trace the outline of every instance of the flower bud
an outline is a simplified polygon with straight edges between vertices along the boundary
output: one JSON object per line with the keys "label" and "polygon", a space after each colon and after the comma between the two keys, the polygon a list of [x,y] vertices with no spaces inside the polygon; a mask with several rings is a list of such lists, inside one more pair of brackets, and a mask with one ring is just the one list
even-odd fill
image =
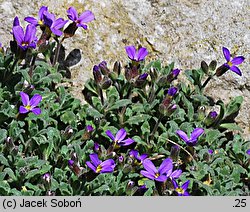
{"label": "flower bud", "polygon": [[167,75],[166,77],[165,75],[163,76],[159,79],[157,83],[159,87],[165,87],[168,83]]}
{"label": "flower bud", "polygon": [[103,61],[98,65],[103,75],[107,75],[111,72],[110,71],[107,67],[107,62],[105,61]]}
{"label": "flower bud", "polygon": [[78,27],[77,28],[76,22],[71,22],[73,23],[70,23],[66,29],[64,31],[64,37],[67,38],[74,36],[75,33]]}
{"label": "flower bud", "polygon": [[66,140],[70,138],[73,134],[73,129],[70,125],[66,127],[64,131],[61,132],[62,136],[63,139]]}
{"label": "flower bud", "polygon": [[114,64],[113,71],[115,73],[119,76],[121,72],[121,66],[120,62],[116,61]]}
{"label": "flower bud", "polygon": [[207,116],[204,121],[205,125],[207,126],[211,126],[215,121],[218,115],[216,111],[211,111]]}
{"label": "flower bud", "polygon": [[170,72],[171,73],[167,76],[167,80],[169,84],[170,83],[175,79],[176,79],[180,72],[180,69],[175,69]]}
{"label": "flower bud", "polygon": [[5,139],[6,147],[8,150],[11,150],[15,147],[12,137],[8,137]]}
{"label": "flower bud", "polygon": [[95,82],[98,84],[102,81],[102,75],[100,69],[96,64],[93,68],[93,73]]}
{"label": "flower bud", "polygon": [[222,65],[216,69],[216,75],[217,77],[222,76],[225,72],[226,74],[226,70],[227,72],[230,68],[224,65]]}
{"label": "flower bud", "polygon": [[209,68],[206,62],[204,61],[202,61],[201,64],[201,68],[203,71],[203,72],[207,74],[209,69]]}
{"label": "flower bud", "polygon": [[172,97],[177,93],[178,89],[177,87],[173,87],[169,88],[167,93],[169,97],[170,96]]}
{"label": "flower bud", "polygon": [[111,86],[112,82],[110,78],[106,76],[104,76],[104,77],[101,84],[101,88],[105,90],[106,89],[107,89]]}
{"label": "flower bud", "polygon": [[151,67],[150,71],[150,75],[151,79],[153,82],[158,78],[158,74],[156,69],[152,67]]}
{"label": "flower bud", "polygon": [[146,84],[146,80],[148,75],[147,73],[144,73],[140,75],[137,79],[135,83],[135,86],[138,87],[142,87]]}
{"label": "flower bud", "polygon": [[216,60],[212,60],[209,65],[209,69],[212,71],[214,71],[216,69],[217,65],[217,61]]}

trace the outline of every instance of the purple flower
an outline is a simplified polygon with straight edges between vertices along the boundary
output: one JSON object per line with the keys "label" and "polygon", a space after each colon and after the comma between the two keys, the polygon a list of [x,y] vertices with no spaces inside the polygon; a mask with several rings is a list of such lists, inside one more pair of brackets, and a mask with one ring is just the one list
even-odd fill
{"label": "purple flower", "polygon": [[144,160],[142,164],[143,164],[143,167],[147,170],[141,170],[140,174],[141,174],[149,179],[154,180],[161,182],[162,182],[166,181],[168,177],[172,174],[173,165],[172,163],[172,159],[168,158],[161,163],[161,164],[158,170],[156,168],[152,162],[151,160],[147,159]]}
{"label": "purple flower", "polygon": [[218,115],[216,111],[212,111],[209,113],[209,117],[213,119],[215,119],[217,116]]}
{"label": "purple flower", "polygon": [[68,15],[67,15],[69,19],[76,23],[77,28],[78,27],[81,27],[85,29],[85,30],[87,29],[87,25],[84,23],[87,23],[95,19],[95,18],[94,14],[90,11],[88,10],[84,12],[78,17],[78,14],[75,8],[74,7],[70,7],[67,11]]}
{"label": "purple flower", "polygon": [[51,175],[49,173],[45,173],[42,177],[44,181],[45,181],[49,183],[51,180]]}
{"label": "purple flower", "polygon": [[116,146],[116,144],[120,146],[126,146],[131,144],[136,141],[134,141],[134,140],[130,138],[126,139],[125,140],[126,134],[127,134],[125,129],[120,129],[115,136],[112,134],[110,130],[107,130],[106,133],[114,142],[115,144]]}
{"label": "purple flower", "polygon": [[189,180],[182,184],[184,185],[180,186],[179,186],[175,180],[172,181],[173,183],[174,188],[178,195],[179,196],[189,196],[189,194],[187,190],[190,182]]}
{"label": "purple flower", "polygon": [[198,141],[198,137],[204,132],[204,129],[200,128],[195,128],[191,134],[190,139],[185,132],[181,130],[177,130],[176,132],[180,138],[181,138],[185,141],[188,146],[194,146],[196,145]]}
{"label": "purple flower", "polygon": [[41,113],[41,109],[37,107],[41,100],[42,100],[42,96],[38,94],[35,94],[30,100],[29,97],[26,93],[22,92],[20,92],[21,97],[23,105],[24,106],[20,106],[19,111],[19,113],[27,113],[31,111],[32,112],[36,115],[42,114]]}
{"label": "purple flower", "polygon": [[211,156],[212,155],[214,151],[211,149],[209,149],[208,152]]}
{"label": "purple flower", "polygon": [[115,167],[115,163],[113,159],[109,159],[104,161],[103,162],[99,160],[98,155],[95,153],[91,154],[90,155],[91,162],[89,161],[86,162],[86,165],[96,173],[109,173],[113,172]]}
{"label": "purple flower", "polygon": [[65,22],[63,18],[60,18],[56,19],[54,14],[47,12],[49,11],[45,11],[43,12],[44,24],[49,27],[52,33],[58,36],[60,36],[64,33],[61,30],[68,21],[67,19]]}
{"label": "purple flower", "polygon": [[143,47],[138,50],[138,53],[136,50],[135,46],[127,46],[126,48],[125,46],[126,52],[127,54],[130,59],[136,61],[141,61],[145,59],[145,58],[148,54],[148,53],[147,49]]}
{"label": "purple flower", "polygon": [[173,69],[175,70],[171,70],[173,71],[171,72],[174,78],[175,78],[179,75],[180,71],[180,69]]}
{"label": "purple flower", "polygon": [[27,21],[27,22],[32,24],[36,26],[40,26],[38,25],[43,26],[44,24],[44,12],[49,10],[48,9],[46,6],[42,6],[39,11],[38,14],[38,19],[37,19],[33,17],[25,17],[24,20]]}
{"label": "purple flower", "polygon": [[94,142],[94,151],[98,152],[100,149],[100,145],[96,142]]}
{"label": "purple flower", "polygon": [[250,154],[250,150],[249,148],[246,152],[249,156]]}
{"label": "purple flower", "polygon": [[241,64],[244,60],[245,58],[243,56],[239,56],[235,57],[231,60],[231,55],[229,50],[225,47],[222,48],[224,56],[227,62],[223,65],[226,67],[237,74],[241,76],[242,74],[240,70],[236,65],[237,65]]}
{"label": "purple flower", "polygon": [[141,163],[149,156],[147,154],[143,154],[139,155],[139,152],[136,150],[131,150],[129,153],[130,156],[135,158],[136,159]]}
{"label": "purple flower", "polygon": [[26,30],[25,34],[23,28],[19,25],[14,26],[12,30],[13,32],[14,37],[19,47],[23,50],[27,50],[29,48],[36,48],[37,37],[36,36],[36,29],[34,25],[30,24],[26,26]]}
{"label": "purple flower", "polygon": [[173,96],[177,93],[178,89],[179,88],[174,87],[170,87],[172,88],[169,88],[167,93],[169,96]]}
{"label": "purple flower", "polygon": [[95,129],[90,125],[87,125],[86,128],[87,132],[91,132]]}
{"label": "purple flower", "polygon": [[147,76],[148,78],[148,73],[144,73],[140,75],[139,75],[138,79],[142,80],[146,80]]}

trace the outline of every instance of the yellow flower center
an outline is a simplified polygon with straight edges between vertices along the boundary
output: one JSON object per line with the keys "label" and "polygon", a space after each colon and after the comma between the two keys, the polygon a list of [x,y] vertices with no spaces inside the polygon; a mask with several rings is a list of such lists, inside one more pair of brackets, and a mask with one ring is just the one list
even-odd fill
{"label": "yellow flower center", "polygon": [[29,105],[28,105],[24,107],[28,110],[31,110],[31,106]]}
{"label": "yellow flower center", "polygon": [[160,176],[159,172],[158,174],[157,172],[154,177],[157,178]]}
{"label": "yellow flower center", "polygon": [[38,23],[40,26],[43,26],[44,24],[42,20],[39,20]]}
{"label": "yellow flower center", "polygon": [[226,63],[231,67],[232,66],[233,66],[232,62],[230,61]]}
{"label": "yellow flower center", "polygon": [[175,191],[181,194],[184,194],[185,191],[183,190],[185,189],[179,188],[174,189],[177,190]]}
{"label": "yellow flower center", "polygon": [[26,42],[22,42],[23,43],[20,45],[24,46],[28,46],[30,44]]}
{"label": "yellow flower center", "polygon": [[101,169],[102,171],[102,166],[98,165],[96,169],[96,173],[100,173]]}

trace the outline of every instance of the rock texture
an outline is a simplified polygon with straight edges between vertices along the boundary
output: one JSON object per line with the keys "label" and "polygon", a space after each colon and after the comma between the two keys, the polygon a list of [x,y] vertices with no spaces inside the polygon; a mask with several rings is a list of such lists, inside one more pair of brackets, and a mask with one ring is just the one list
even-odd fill
{"label": "rock texture", "polygon": [[95,14],[96,20],[90,23],[88,31],[78,30],[76,36],[65,41],[66,51],[70,51],[74,48],[80,48],[82,55],[80,63],[71,69],[73,84],[72,91],[76,97],[82,99],[81,90],[85,81],[91,74],[93,65],[105,60],[111,65],[116,60],[120,60],[126,62],[127,58],[124,48],[127,45],[141,45],[149,49],[150,54],[147,58],[147,62],[156,58],[160,58],[165,64],[175,61],[176,67],[183,69],[190,69],[199,67],[202,59],[208,62],[216,58],[220,65],[225,62],[222,52],[222,46],[229,48],[234,55],[244,55],[246,59],[240,67],[243,73],[242,78],[231,72],[226,73],[222,77],[214,79],[209,85],[207,89],[207,93],[217,99],[221,99],[227,102],[233,97],[239,95],[244,95],[244,103],[238,118],[238,122],[244,129],[244,135],[250,139],[250,114],[249,110],[250,96],[250,72],[249,68],[250,31],[250,0],[239,0],[235,1],[227,0],[215,0],[213,1],[201,0],[93,0],[89,1],[85,0],[36,1],[20,0],[6,1],[0,0],[0,21],[1,19],[0,41],[6,46],[13,35],[10,34],[13,19],[16,15],[21,19],[28,15],[37,16],[40,6],[44,5],[48,6],[50,11],[55,13],[59,17],[67,18],[66,11],[69,6],[74,6],[79,12],[88,9]]}

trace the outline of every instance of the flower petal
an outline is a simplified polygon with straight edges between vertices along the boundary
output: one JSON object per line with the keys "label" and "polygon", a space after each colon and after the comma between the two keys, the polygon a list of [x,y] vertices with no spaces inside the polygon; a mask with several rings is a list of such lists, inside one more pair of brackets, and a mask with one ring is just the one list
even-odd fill
{"label": "flower petal", "polygon": [[126,136],[126,130],[122,128],[122,129],[119,130],[116,135],[115,138],[116,141],[122,141]]}
{"label": "flower petal", "polygon": [[20,26],[19,18],[16,16],[14,19],[13,23],[13,27],[16,26]]}
{"label": "flower petal", "polygon": [[44,12],[48,10],[48,7],[44,6],[42,6],[39,11],[38,14],[39,19],[42,20],[43,18],[43,16]]}
{"label": "flower petal", "polygon": [[99,159],[97,154],[95,153],[90,154],[89,156],[95,167],[97,167],[101,162]]}
{"label": "flower petal", "polygon": [[145,58],[148,54],[148,52],[146,48],[143,47],[139,49],[137,55],[137,60],[140,61],[145,59]]}
{"label": "flower petal", "polygon": [[231,65],[230,70],[234,72],[240,76],[242,76],[242,74],[240,70],[237,66],[232,66]]}
{"label": "flower petal", "polygon": [[24,40],[24,32],[22,27],[18,25],[16,26],[14,26],[12,30],[13,32],[13,36],[14,34],[15,39],[20,46]]}
{"label": "flower petal", "polygon": [[137,159],[138,154],[139,154],[137,150],[131,150],[129,153],[129,155]]}
{"label": "flower petal", "polygon": [[155,179],[155,175],[150,172],[144,171],[146,170],[142,170],[141,169],[140,174],[148,178],[149,179],[154,180]]}
{"label": "flower petal", "polygon": [[161,175],[165,174],[169,171],[171,170],[172,173],[173,166],[172,159],[168,158],[164,160],[161,164],[158,170],[158,171]]}
{"label": "flower petal", "polygon": [[89,161],[87,161],[86,164],[87,166],[95,172],[96,172],[96,167]]}
{"label": "flower petal", "polygon": [[136,50],[135,46],[127,46],[125,47],[126,51],[126,52],[128,56],[131,60],[135,60],[136,54]]}
{"label": "flower petal", "polygon": [[123,146],[127,146],[135,142],[133,139],[129,138],[127,139],[122,141],[118,141],[118,145]]}
{"label": "flower petal", "polygon": [[91,21],[95,19],[95,17],[93,13],[91,11],[87,10],[81,14],[79,18],[79,21],[82,23],[80,24],[85,23],[86,23]]}
{"label": "flower petal", "polygon": [[28,43],[30,44],[34,39],[35,41],[36,35],[35,37],[36,32],[36,28],[35,25],[31,24],[30,24],[28,25],[27,25],[25,34],[24,38],[24,42]]}
{"label": "flower petal", "polygon": [[67,15],[70,20],[75,21],[78,19],[78,14],[75,8],[74,7],[70,7],[67,11],[68,15]]}
{"label": "flower petal", "polygon": [[140,157],[141,162],[142,161],[145,160],[148,156],[148,154],[142,154]]}
{"label": "flower petal", "polygon": [[36,18],[32,17],[25,17],[24,20],[28,22],[29,23],[30,23],[34,25],[38,25],[38,20]]}
{"label": "flower petal", "polygon": [[114,168],[109,166],[105,166],[107,167],[103,167],[100,172],[101,173],[110,173],[114,171]]}
{"label": "flower petal", "polygon": [[39,108],[34,108],[30,110],[36,115],[40,115],[41,113],[41,109]]}
{"label": "flower petal", "polygon": [[190,182],[190,180],[188,180],[184,183],[183,184],[181,187],[183,190],[187,190]]}
{"label": "flower petal", "polygon": [[186,143],[189,139],[187,135],[184,131],[180,130],[178,130],[177,129],[176,134],[178,134],[178,136],[182,138]]}
{"label": "flower petal", "polygon": [[178,169],[180,170],[176,170],[173,172],[172,173],[170,176],[172,179],[176,179],[179,178],[182,173],[182,170]]}
{"label": "flower petal", "polygon": [[106,167],[110,167],[114,169],[115,165],[115,163],[113,159],[109,159],[107,160],[106,160],[100,163],[100,166],[104,168]]}
{"label": "flower petal", "polygon": [[240,56],[233,58],[231,62],[233,65],[238,65],[242,63],[245,59],[243,56]]}
{"label": "flower petal", "polygon": [[190,139],[191,140],[197,140],[200,135],[204,132],[204,129],[200,128],[195,128],[191,134]]}
{"label": "flower petal", "polygon": [[115,138],[111,131],[109,130],[107,130],[106,133],[106,135],[112,139],[114,142]]}
{"label": "flower petal", "polygon": [[26,93],[21,91],[20,94],[22,101],[23,105],[25,106],[29,105],[29,97]]}
{"label": "flower petal", "polygon": [[231,58],[230,51],[225,47],[222,48],[224,56],[228,63],[229,60],[230,62],[230,56]]}
{"label": "flower petal", "polygon": [[39,104],[42,99],[42,96],[38,94],[35,94],[30,100],[30,105],[31,107],[35,107]]}
{"label": "flower petal", "polygon": [[28,112],[30,111],[23,106],[20,106],[19,109],[19,113],[23,114]]}
{"label": "flower petal", "polygon": [[151,160],[147,159],[143,161],[143,166],[147,171],[153,175],[154,175],[158,172],[155,166],[152,162]]}
{"label": "flower petal", "polygon": [[172,180],[172,181],[174,188],[175,189],[179,187],[176,181],[174,180]]}

